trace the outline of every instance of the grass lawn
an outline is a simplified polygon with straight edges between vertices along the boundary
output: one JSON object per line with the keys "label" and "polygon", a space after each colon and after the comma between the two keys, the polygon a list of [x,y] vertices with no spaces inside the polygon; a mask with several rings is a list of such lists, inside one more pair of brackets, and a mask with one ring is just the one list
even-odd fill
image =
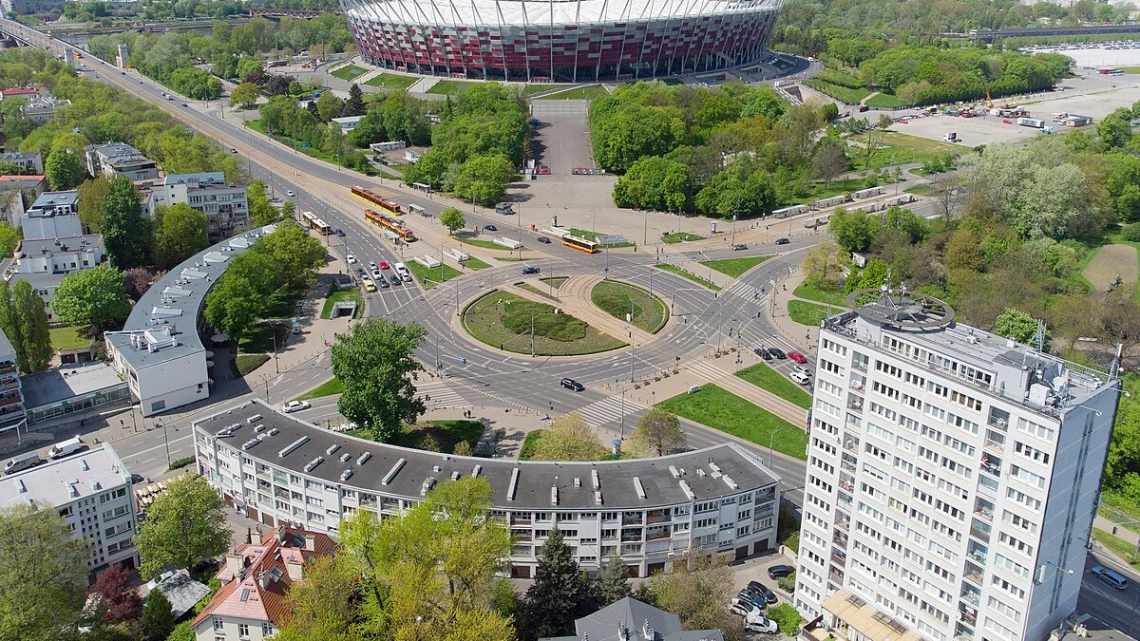
{"label": "grass lawn", "polygon": [[511,249],[495,243],[493,241],[460,236],[455,236],[459,241],[470,245],[486,249],[508,252],[512,251]]}
{"label": "grass lawn", "polygon": [[772,256],[753,256],[747,257],[704,261],[701,264],[734,278],[738,277],[754,267],[768,260]]}
{"label": "grass lawn", "polygon": [[[592,231],[579,228],[570,228],[569,233],[574,236],[580,238],[597,242],[600,235],[604,235]],[[603,245],[613,248],[633,247],[634,243],[626,241],[624,242],[611,243]]]}
{"label": "grass lawn", "polygon": [[558,299],[552,295],[547,289],[543,289],[530,284],[530,283],[521,282],[514,285],[519,288],[551,300],[558,301]]}
{"label": "grass lawn", "polygon": [[382,73],[368,80],[365,84],[372,86],[379,87],[394,91],[404,91],[419,79],[413,77],[387,73]]}
{"label": "grass lawn", "polygon": [[648,332],[655,333],[665,325],[668,319],[668,309],[664,302],[644,289],[630,284],[614,281],[603,281],[596,284],[591,291],[591,299],[594,304],[614,317],[624,320],[632,308],[631,321],[633,325]]}
{"label": "grass lawn", "polygon": [[804,84],[818,91],[849,105],[859,104],[863,99],[871,93],[867,88],[852,88],[829,82],[816,78],[804,81]]}
{"label": "grass lawn", "polygon": [[532,458],[545,430],[538,429],[528,432],[519,451],[518,459],[522,460],[528,460]]}
{"label": "grass lawn", "polygon": [[795,297],[806,299],[822,303],[845,307],[846,305],[846,294],[841,291],[822,289],[807,283],[803,283],[792,292]]}
{"label": "grass lawn", "polygon": [[491,265],[480,259],[470,255],[467,260],[463,264],[467,269],[478,270],[489,268]]}
{"label": "grass lawn", "polygon": [[397,441],[398,445],[419,449],[449,453],[453,453],[456,446],[461,442],[465,442],[473,452],[482,434],[484,427],[480,421],[456,419],[454,420],[438,420],[416,425],[406,425],[403,433]]}
{"label": "grass lawn", "polygon": [[766,447],[771,443],[773,449],[801,460],[806,460],[807,434],[801,429],[740,397],[712,384],[704,384],[697,392],[680,394],[658,404],[662,409]]}
{"label": "grass lawn", "polygon": [[463,312],[463,326],[474,338],[494,347],[517,353],[531,354],[531,332],[533,327],[534,354],[539,355],[573,355],[597,353],[623,347],[625,343],[600,332],[583,321],[565,313],[555,313],[555,306],[524,299],[513,294],[494,290],[471,303]]}
{"label": "grass lawn", "polygon": [[555,89],[563,87],[563,85],[550,84],[544,83],[534,83],[530,84],[526,84],[522,89],[522,95],[528,97],[536,94],[554,90]]}
{"label": "grass lawn", "polygon": [[678,266],[666,263],[656,264],[655,267],[682,277],[714,291],[720,291],[721,287],[709,280],[693,273]]}
{"label": "grass lawn", "polygon": [[336,303],[352,301],[356,302],[357,308],[352,318],[358,318],[363,313],[364,307],[363,298],[358,288],[352,287],[350,288],[340,289],[329,294],[326,298],[321,313],[321,318],[330,319],[333,308]]}
{"label": "grass lawn", "polygon": [[[849,152],[855,169],[876,169],[891,165],[907,163],[922,163],[938,160],[947,155],[957,157],[969,148],[893,131],[884,131],[869,135],[865,133],[853,136],[849,139],[859,144]],[[867,160],[866,143],[873,137],[876,149],[871,154],[870,161]]]}
{"label": "grass lawn", "polygon": [[551,95],[538,97],[537,100],[591,100],[609,95],[609,93],[602,85],[586,85]]}
{"label": "grass lawn", "polygon": [[[827,307],[823,305],[795,300],[788,301],[788,312],[791,319],[797,323],[814,327],[819,327],[821,321],[830,315]],[[831,314],[838,310],[832,309]]]}
{"label": "grass lawn", "polygon": [[294,400],[305,400],[317,398],[339,394],[343,392],[343,386],[339,380],[334,377],[296,397]]}
{"label": "grass lawn", "polygon": [[430,289],[446,281],[461,275],[459,271],[443,263],[437,267],[429,268],[414,260],[410,260],[405,263],[411,272],[425,289]]}
{"label": "grass lawn", "polygon": [[568,280],[568,277],[547,277],[539,279],[543,282],[551,286],[555,289],[560,288],[562,284]]}
{"label": "grass lawn", "polygon": [[805,391],[803,387],[792,381],[773,369],[762,363],[753,366],[736,372],[736,376],[791,402],[805,409],[811,408],[812,396]]}
{"label": "grass lawn", "polygon": [[1093,528],[1093,538],[1114,554],[1130,564],[1133,569],[1140,570],[1140,557],[1137,556],[1135,546],[1121,538],[1098,528]]}
{"label": "grass lawn", "polygon": [[256,369],[269,360],[270,356],[264,353],[243,353],[237,355],[235,361],[235,367],[239,376],[244,376]]}
{"label": "grass lawn", "polygon": [[662,235],[662,241],[667,244],[673,244],[690,241],[703,240],[705,237],[685,232],[670,232]]}
{"label": "grass lawn", "polygon": [[69,326],[67,327],[58,327],[49,329],[50,338],[52,347],[56,350],[62,350],[84,348],[90,345],[94,340],[83,335],[87,328],[81,327]]}
{"label": "grass lawn", "polygon": [[368,71],[366,69],[353,64],[349,64],[338,68],[330,72],[330,75],[345,81],[350,81],[362,75]]}
{"label": "grass lawn", "polygon": [[475,81],[441,80],[431,87],[427,92],[432,94],[457,96],[465,93],[478,86],[486,83]]}
{"label": "grass lawn", "polygon": [[907,188],[903,191],[919,196],[928,196],[934,193],[934,187],[929,184],[919,184]]}
{"label": "grass lawn", "polygon": [[880,93],[866,100],[865,104],[871,109],[888,108],[894,108],[903,106],[906,104],[893,94],[888,94]]}

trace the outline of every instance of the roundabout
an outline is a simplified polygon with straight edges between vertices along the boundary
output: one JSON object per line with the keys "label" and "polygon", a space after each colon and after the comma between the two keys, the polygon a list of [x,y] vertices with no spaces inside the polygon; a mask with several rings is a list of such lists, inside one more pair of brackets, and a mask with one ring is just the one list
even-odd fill
{"label": "roundabout", "polygon": [[586,275],[553,278],[536,278],[504,283],[468,302],[461,314],[461,328],[469,337],[500,351],[547,357],[583,356],[616,350],[633,345],[640,346],[656,339],[656,334],[667,326],[670,316],[665,302],[645,289],[632,283]]}

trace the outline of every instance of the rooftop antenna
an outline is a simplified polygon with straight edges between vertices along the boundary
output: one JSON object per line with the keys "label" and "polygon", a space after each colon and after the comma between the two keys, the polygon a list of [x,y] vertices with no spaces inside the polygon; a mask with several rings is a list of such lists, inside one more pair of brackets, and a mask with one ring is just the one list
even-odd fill
{"label": "rooftop antenna", "polygon": [[1110,378],[1117,378],[1118,376],[1122,355],[1122,344],[1118,343],[1113,361],[1110,370]]}
{"label": "rooftop antenna", "polygon": [[1044,352],[1044,346],[1046,330],[1046,322],[1042,319],[1038,319],[1037,323],[1037,327],[1034,338],[1034,344],[1038,352]]}

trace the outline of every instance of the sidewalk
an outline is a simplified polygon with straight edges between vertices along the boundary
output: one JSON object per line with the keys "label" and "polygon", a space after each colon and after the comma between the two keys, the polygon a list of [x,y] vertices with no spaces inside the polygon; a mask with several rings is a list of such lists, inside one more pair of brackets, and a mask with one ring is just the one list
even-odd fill
{"label": "sidewalk", "polygon": [[790,275],[777,282],[771,293],[772,298],[765,307],[765,313],[779,334],[785,339],[799,347],[805,352],[814,351],[818,340],[818,328],[809,327],[796,322],[791,319],[787,310],[788,302],[792,300],[801,300],[793,295],[794,290],[802,284],[805,278],[803,270],[796,266]]}

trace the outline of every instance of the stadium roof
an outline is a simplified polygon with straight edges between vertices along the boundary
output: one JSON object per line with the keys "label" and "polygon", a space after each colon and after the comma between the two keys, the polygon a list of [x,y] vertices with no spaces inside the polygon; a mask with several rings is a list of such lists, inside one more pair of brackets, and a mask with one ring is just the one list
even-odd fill
{"label": "stadium roof", "polygon": [[708,0],[704,2],[692,2],[688,0],[643,0],[620,2],[605,0],[480,0],[460,3],[439,0],[432,2],[414,2],[410,0],[346,0],[342,5],[350,17],[371,21],[443,27],[468,27],[476,31],[480,26],[525,25],[545,26],[590,23],[661,20],[716,15],[724,15],[779,10],[783,0]]}

